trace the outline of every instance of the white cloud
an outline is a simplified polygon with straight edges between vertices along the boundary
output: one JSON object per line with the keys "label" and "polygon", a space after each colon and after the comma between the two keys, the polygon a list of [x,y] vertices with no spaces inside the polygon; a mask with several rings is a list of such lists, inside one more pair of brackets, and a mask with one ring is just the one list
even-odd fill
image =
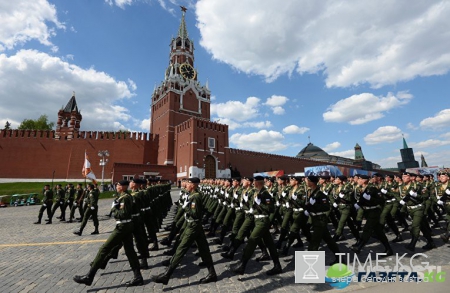
{"label": "white cloud", "polygon": [[419,1],[412,4],[409,0],[386,1],[357,0],[345,1],[331,1],[284,0],[282,5],[276,0],[261,1],[221,0],[199,0],[196,4],[198,24],[201,34],[201,45],[216,59],[226,63],[242,72],[260,75],[271,81],[283,74],[323,72],[326,77],[326,86],[331,87],[346,87],[363,83],[368,83],[374,87],[410,80],[418,76],[442,75],[449,71],[450,61],[448,30],[450,26],[450,6],[448,1]]}
{"label": "white cloud", "polygon": [[[341,143],[337,142],[333,142],[333,143],[327,145],[322,149],[326,152],[329,152],[340,147],[341,145]],[[354,149],[353,151],[353,156],[354,154]]]}
{"label": "white cloud", "polygon": [[446,138],[450,138],[450,132],[446,132],[448,133],[441,134],[440,137]]}
{"label": "white cloud", "polygon": [[420,126],[425,129],[430,129],[435,130],[445,128],[449,126],[450,124],[450,109],[445,109],[437,113],[434,117],[430,117],[425,119],[420,122]]}
{"label": "white cloud", "polygon": [[284,108],[283,108],[280,106],[275,106],[277,107],[273,107],[272,110],[275,115],[283,115],[285,112]]}
{"label": "white cloud", "polygon": [[43,114],[47,114],[50,121],[56,122],[57,110],[66,105],[72,95],[72,91],[76,92],[77,103],[83,117],[81,124],[81,130],[115,130],[121,126],[114,122],[120,121],[125,122],[132,120],[128,109],[115,103],[121,100],[130,98],[135,95],[126,82],[116,80],[107,74],[90,68],[84,69],[53,56],[33,50],[21,50],[11,57],[0,53],[0,96],[5,97],[0,104],[0,117],[7,117],[15,122],[12,127],[18,127],[18,122],[27,119],[35,119]]}
{"label": "white cloud", "polygon": [[283,96],[282,96],[272,95],[274,96],[269,97],[265,103],[265,105],[272,106],[272,107],[281,106],[285,104],[289,99],[287,97]]}
{"label": "white cloud", "polygon": [[370,93],[364,93],[352,96],[348,98],[339,101],[329,107],[327,112],[323,113],[324,122],[347,122],[352,125],[363,124],[384,117],[384,113],[388,111],[406,104],[412,99],[412,96],[406,92],[399,92],[395,97],[391,92],[385,97],[378,97]]}
{"label": "white cloud", "polygon": [[413,148],[421,149],[426,148],[424,149],[434,148],[442,146],[449,145],[450,144],[450,140],[444,141],[445,140],[430,139],[428,140],[416,143],[410,143],[409,146]]}
{"label": "white cloud", "polygon": [[127,80],[129,85],[129,86],[131,90],[131,91],[135,91],[137,90],[137,86],[135,82],[133,80],[129,79]]}
{"label": "white cloud", "polygon": [[407,123],[407,129],[416,130],[419,128],[414,125],[415,124],[409,123]]}
{"label": "white cloud", "polygon": [[306,127],[299,127],[295,125],[290,125],[284,128],[283,129],[283,133],[288,134],[303,134],[311,129],[308,128]]}
{"label": "white cloud", "polygon": [[402,161],[400,153],[396,150],[399,154],[397,156],[385,157],[378,160],[377,161],[376,163],[380,165],[383,168],[396,168],[398,167],[397,163]]}
{"label": "white cloud", "polygon": [[[347,158],[354,159],[355,157],[355,151],[353,148],[352,150],[348,150],[339,152],[334,152],[328,153],[331,155]],[[324,149],[325,151],[325,148]]]}
{"label": "white cloud", "polygon": [[220,118],[226,118],[234,120],[240,122],[251,120],[259,115],[258,105],[259,106],[260,99],[255,97],[248,97],[245,103],[238,101],[228,101],[225,103],[211,104],[210,111],[211,115],[216,115]]}
{"label": "white cloud", "polygon": [[[132,5],[133,1],[134,0],[105,0],[106,3],[110,5],[110,6],[115,5],[121,8],[121,9],[125,9],[125,6],[128,5],[128,6]],[[159,0],[160,3],[163,0]]]}
{"label": "white cloud", "polygon": [[274,127],[270,121],[262,121],[242,122],[237,122],[231,119],[225,118],[220,118],[218,119],[213,119],[215,122],[228,125],[228,129],[231,130],[235,130],[235,129],[248,127],[253,128],[258,128],[258,129]]}
{"label": "white cloud", "polygon": [[284,140],[284,136],[279,132],[274,131],[260,130],[262,131],[246,134],[242,134],[238,133],[234,134],[230,137],[230,142],[238,147],[236,148],[263,152],[273,152],[282,150],[288,147],[281,142]]}
{"label": "white cloud", "polygon": [[57,49],[49,39],[56,34],[55,28],[60,29],[65,29],[64,24],[60,23],[57,18],[57,12],[54,5],[45,0],[16,0],[14,1],[2,1],[0,12],[0,53],[6,49],[12,49],[31,40],[36,40],[43,45],[51,47],[53,51]]}
{"label": "white cloud", "polygon": [[150,122],[151,124],[150,118],[148,119],[144,119],[140,122],[139,127],[141,129],[147,132],[149,132],[150,126]]}
{"label": "white cloud", "polygon": [[377,144],[382,143],[390,143],[403,140],[402,139],[402,133],[400,129],[394,126],[383,126],[385,127],[380,127],[372,133],[364,137],[364,141],[369,145]]}

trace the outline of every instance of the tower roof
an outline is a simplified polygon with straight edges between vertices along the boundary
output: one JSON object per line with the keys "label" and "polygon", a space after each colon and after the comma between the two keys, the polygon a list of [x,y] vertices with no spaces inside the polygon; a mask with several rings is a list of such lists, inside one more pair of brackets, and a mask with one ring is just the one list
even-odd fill
{"label": "tower roof", "polygon": [[408,146],[404,137],[403,138],[403,149],[408,149]]}
{"label": "tower roof", "polygon": [[319,147],[316,146],[311,143],[307,143],[309,144],[299,152],[296,157],[328,157],[329,155],[324,150]]}
{"label": "tower roof", "polygon": [[73,111],[79,112],[76,101],[75,96],[75,92],[63,110],[65,112],[69,113]]}
{"label": "tower roof", "polygon": [[185,7],[181,6],[182,13],[182,17],[178,32],[178,36],[182,38],[182,39],[186,39],[188,38],[188,34],[185,21],[185,14],[187,9]]}

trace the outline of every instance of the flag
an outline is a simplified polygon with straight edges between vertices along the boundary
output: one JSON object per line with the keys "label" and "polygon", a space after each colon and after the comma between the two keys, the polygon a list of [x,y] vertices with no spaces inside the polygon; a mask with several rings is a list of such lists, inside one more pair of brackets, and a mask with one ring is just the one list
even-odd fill
{"label": "flag", "polygon": [[93,180],[91,181],[95,184],[97,183],[96,180],[95,174],[92,172],[91,167],[87,153],[85,151],[85,157],[84,164],[82,170],[82,176],[88,179]]}

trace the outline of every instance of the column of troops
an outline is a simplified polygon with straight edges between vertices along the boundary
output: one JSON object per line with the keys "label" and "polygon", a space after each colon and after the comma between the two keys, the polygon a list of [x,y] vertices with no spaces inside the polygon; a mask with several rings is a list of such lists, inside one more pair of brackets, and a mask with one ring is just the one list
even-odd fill
{"label": "column of troops", "polygon": [[[275,178],[265,178],[261,176],[226,179],[206,179],[190,178],[182,181],[179,199],[175,202],[176,214],[172,222],[166,229],[170,234],[159,243],[171,247],[163,253],[172,257],[161,264],[167,267],[164,273],[153,277],[154,282],[166,284],[188,250],[195,244],[201,259],[200,266],[205,266],[208,270],[206,277],[200,279],[200,283],[216,282],[217,278],[207,237],[217,237],[214,241],[224,251],[220,254],[224,259],[233,260],[240,247],[245,243],[240,260],[229,268],[236,274],[243,274],[257,247],[262,251],[255,261],[271,260],[274,266],[265,273],[270,276],[282,273],[279,257],[289,255],[292,247],[303,247],[307,241],[307,251],[317,251],[323,239],[335,257],[328,265],[344,261],[336,256],[341,251],[337,243],[349,237],[356,239],[350,249],[359,254],[372,237],[383,244],[385,256],[393,255],[394,251],[390,242],[399,243],[405,241],[406,233],[410,233],[410,241],[404,247],[413,253],[421,234],[426,241],[423,250],[436,248],[431,228],[442,228],[446,231],[439,237],[446,244],[450,239],[450,199],[449,172],[443,171],[438,174],[438,182],[430,175],[417,175],[405,172],[396,176],[375,174],[370,177],[365,175],[331,177],[327,176],[282,176]],[[87,275],[73,277],[76,282],[91,285],[98,269],[104,269],[111,258],[117,258],[119,249],[123,247],[135,277],[128,282],[128,286],[143,285],[143,280],[140,269],[148,269],[147,259],[150,251],[159,250],[156,233],[161,227],[162,222],[172,204],[169,185],[158,185],[139,179],[117,182],[117,197],[112,204],[111,211],[116,221],[116,228],[99,250]],[[94,188],[88,187],[87,204],[83,206],[84,214],[82,225],[75,234],[81,235],[88,217],[96,217],[98,196]],[[50,222],[56,208],[51,209],[52,191],[46,186],[46,200],[39,214],[39,223],[46,208]],[[395,237],[389,240],[386,235],[390,230]],[[94,220],[95,232],[98,232],[98,221]],[[440,227],[445,215],[446,227]],[[59,194],[56,204],[62,205]]]}

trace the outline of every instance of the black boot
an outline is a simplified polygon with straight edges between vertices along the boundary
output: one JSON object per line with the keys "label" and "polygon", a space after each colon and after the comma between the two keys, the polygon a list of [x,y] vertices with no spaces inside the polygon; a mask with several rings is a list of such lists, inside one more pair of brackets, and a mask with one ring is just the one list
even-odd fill
{"label": "black boot", "polygon": [[357,246],[356,247],[354,246],[351,247],[351,251],[352,250],[357,254],[359,254],[364,246],[365,246],[366,242],[361,240],[360,240]]}
{"label": "black boot", "polygon": [[95,235],[99,234],[98,226],[96,227],[95,228],[94,232],[91,233],[91,235]]}
{"label": "black boot", "polygon": [[288,242],[283,248],[281,254],[283,256],[288,256],[290,247],[291,247],[290,243]]}
{"label": "black boot", "polygon": [[217,275],[216,273],[213,265],[209,265],[211,266],[208,266],[208,275],[205,277],[200,279],[200,284],[204,284],[212,282],[216,282],[217,280]]}
{"label": "black boot", "polygon": [[156,238],[153,242],[153,244],[149,249],[149,251],[158,251],[159,249],[158,242]]}
{"label": "black boot", "polygon": [[213,219],[211,223],[209,233],[206,235],[209,237],[214,237],[216,232],[217,226],[218,226],[215,221],[215,219]]}
{"label": "black boot", "polygon": [[412,236],[411,241],[408,245],[405,245],[405,248],[413,252],[415,251],[415,247],[418,240],[418,237]]}
{"label": "black boot", "polygon": [[351,246],[351,248],[357,248],[361,242],[361,240],[362,239],[358,238],[356,243]]}
{"label": "black boot", "polygon": [[441,236],[440,234],[440,238],[445,242],[443,243],[447,243],[449,242],[450,234],[448,231],[443,234]]}
{"label": "black boot", "polygon": [[40,219],[36,222],[33,223],[35,224],[41,224],[41,220]]}
{"label": "black boot", "polygon": [[243,275],[245,271],[246,266],[248,262],[248,260],[244,261],[243,259],[236,264],[230,267],[231,271],[236,274],[241,275]]}
{"label": "black boot", "polygon": [[126,283],[127,287],[139,286],[144,285],[143,278],[141,274],[140,269],[135,269],[133,270],[134,274],[134,278]]}
{"label": "black boot", "polygon": [[82,235],[82,229],[78,230],[80,231],[74,231],[73,234],[80,236]]}
{"label": "black boot", "polygon": [[149,269],[148,262],[147,263],[147,258],[145,257],[141,259],[140,258],[139,264],[140,264],[139,268],[145,270]]}
{"label": "black boot", "polygon": [[76,275],[73,279],[75,282],[89,286],[91,285],[94,279],[97,269],[95,269],[91,267],[91,268],[88,274],[83,276]]}
{"label": "black boot", "polygon": [[401,234],[398,234],[395,239],[392,240],[392,242],[396,243],[404,241],[403,240],[403,238]]}
{"label": "black boot", "polygon": [[336,242],[337,242],[340,236],[341,235],[335,234],[333,237],[333,241]]}
{"label": "black boot", "polygon": [[266,248],[262,250],[262,255],[257,258],[256,259],[257,262],[266,261],[271,259],[269,254],[267,250],[267,248]]}
{"label": "black boot", "polygon": [[427,243],[426,245],[421,248],[425,250],[430,250],[436,248],[436,246],[432,238],[430,237],[432,236],[426,238],[429,238],[427,239]]}
{"label": "black boot", "polygon": [[163,245],[168,246],[172,245],[171,244],[171,240],[169,240],[169,237],[166,237],[162,239],[160,243]]}
{"label": "black boot", "polygon": [[236,252],[237,247],[233,244],[232,244],[229,251],[227,252],[221,253],[221,256],[227,259],[233,260],[235,252]]}
{"label": "black boot", "polygon": [[282,270],[281,265],[278,259],[276,260],[274,260],[274,267],[266,272],[266,275],[273,276],[271,275],[276,275],[282,273]]}
{"label": "black boot", "polygon": [[282,244],[286,237],[288,233],[287,229],[281,228],[280,236],[276,244],[276,247],[278,250],[282,248]]}
{"label": "black boot", "polygon": [[227,228],[226,226],[222,225],[221,232],[219,238],[215,240],[215,243],[219,245],[220,245],[224,242],[223,241],[228,229]]}
{"label": "black boot", "polygon": [[393,251],[390,245],[388,239],[384,237],[383,241],[382,239],[381,241],[385,248],[385,251],[382,253],[386,254],[385,257],[387,257],[393,255]]}
{"label": "black boot", "polygon": [[167,285],[168,282],[174,270],[173,268],[169,267],[165,272],[159,275],[154,277],[153,280],[153,281],[157,283],[161,283],[165,285]]}

